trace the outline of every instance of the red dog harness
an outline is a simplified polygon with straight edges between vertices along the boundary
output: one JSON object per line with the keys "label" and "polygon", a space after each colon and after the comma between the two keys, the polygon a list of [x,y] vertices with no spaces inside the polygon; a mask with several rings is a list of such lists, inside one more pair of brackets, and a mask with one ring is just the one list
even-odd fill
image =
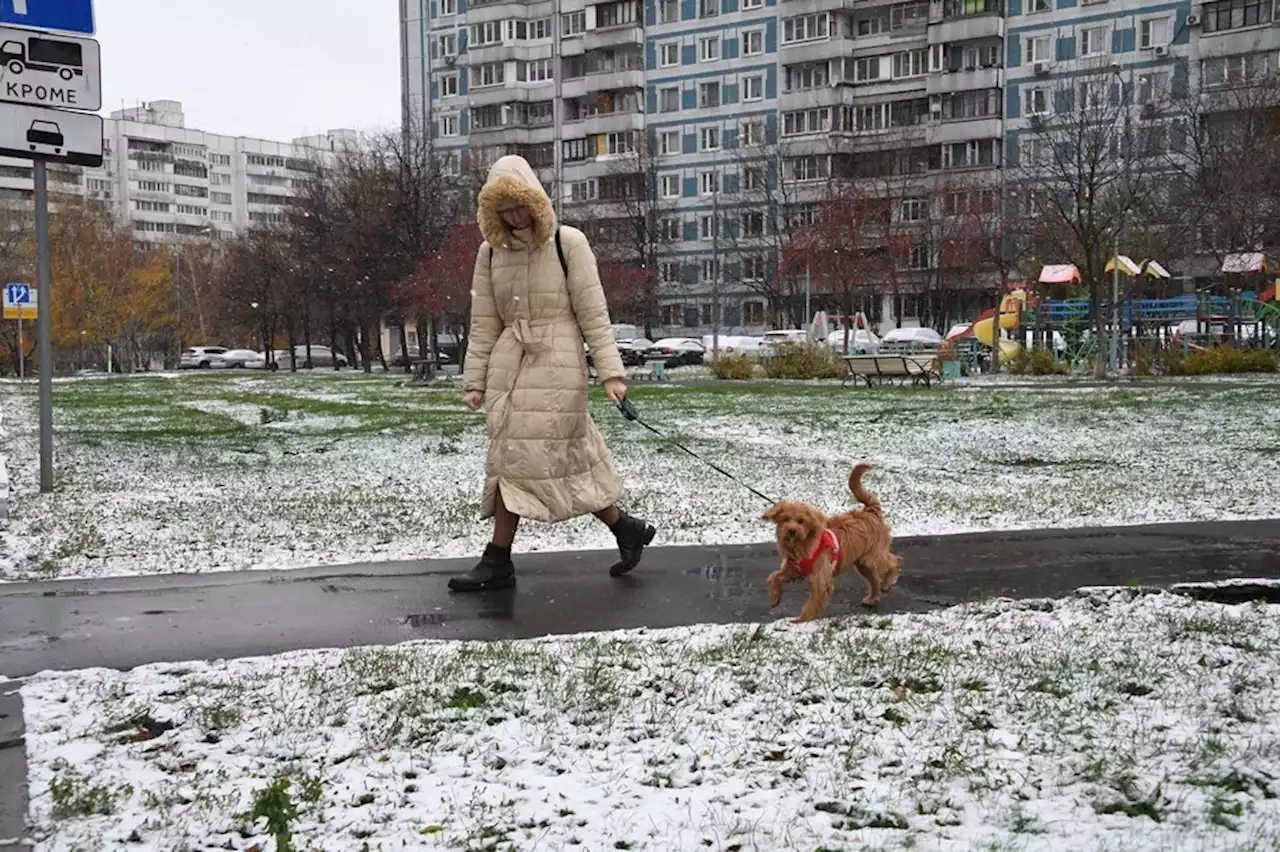
{"label": "red dog harness", "polygon": [[798,562],[788,561],[788,566],[798,569],[802,576],[808,577],[812,571],[814,565],[824,551],[830,551],[833,558],[838,560],[840,553],[839,540],[835,533],[828,529],[823,532],[812,552],[804,559]]}

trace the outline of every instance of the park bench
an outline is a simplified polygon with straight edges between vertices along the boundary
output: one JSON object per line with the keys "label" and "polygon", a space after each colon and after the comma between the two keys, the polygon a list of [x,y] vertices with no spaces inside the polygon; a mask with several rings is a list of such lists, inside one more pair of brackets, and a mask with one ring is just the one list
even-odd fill
{"label": "park bench", "polygon": [[942,382],[936,356],[923,353],[919,354],[887,354],[842,356],[843,370],[842,386],[861,380],[869,387],[878,384],[892,383],[902,385],[909,381],[915,386],[931,387],[935,381]]}

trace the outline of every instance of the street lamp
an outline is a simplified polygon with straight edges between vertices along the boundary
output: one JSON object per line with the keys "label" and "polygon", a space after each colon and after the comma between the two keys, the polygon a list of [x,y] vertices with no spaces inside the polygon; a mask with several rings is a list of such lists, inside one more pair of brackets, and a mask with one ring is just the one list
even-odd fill
{"label": "street lamp", "polygon": [[[1111,370],[1118,373],[1119,367],[1120,313],[1119,308],[1120,238],[1125,212],[1123,205],[1118,214],[1117,224],[1113,238],[1112,279],[1112,322],[1109,359]],[[1124,175],[1121,186],[1122,192],[1128,192],[1130,145],[1130,110],[1125,101],[1124,83],[1120,63],[1112,63],[1111,69],[1118,85],[1117,101],[1123,113],[1124,133],[1119,152],[1124,161]]]}

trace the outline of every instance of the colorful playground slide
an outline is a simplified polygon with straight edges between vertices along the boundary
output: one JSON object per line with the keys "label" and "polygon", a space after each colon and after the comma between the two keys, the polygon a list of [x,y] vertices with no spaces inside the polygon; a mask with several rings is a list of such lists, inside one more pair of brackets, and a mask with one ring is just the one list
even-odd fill
{"label": "colorful playground slide", "polygon": [[[969,332],[984,345],[990,348],[995,348],[998,342],[998,358],[1000,364],[1004,364],[1016,358],[1022,350],[1022,345],[1016,341],[1002,338],[996,340],[996,308],[986,310],[971,324]],[[1007,295],[1002,299],[998,320],[1000,329],[1018,329],[1021,325],[1021,316],[1026,297],[1026,291],[1016,291]]]}

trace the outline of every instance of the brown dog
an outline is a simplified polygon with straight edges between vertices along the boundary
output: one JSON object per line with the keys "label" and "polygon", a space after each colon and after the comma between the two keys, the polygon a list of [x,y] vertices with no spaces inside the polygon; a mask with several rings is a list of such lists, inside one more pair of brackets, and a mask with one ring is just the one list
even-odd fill
{"label": "brown dog", "polygon": [[850,474],[849,487],[854,497],[865,506],[830,518],[811,505],[795,501],[780,501],[763,514],[763,519],[776,524],[776,535],[782,566],[768,578],[771,606],[780,605],[783,583],[807,578],[811,593],[797,621],[804,622],[818,618],[828,605],[834,586],[834,577],[855,565],[870,588],[862,603],[874,605],[896,584],[902,559],[891,551],[892,537],[878,497],[862,488],[862,475],[872,467],[862,462]]}

